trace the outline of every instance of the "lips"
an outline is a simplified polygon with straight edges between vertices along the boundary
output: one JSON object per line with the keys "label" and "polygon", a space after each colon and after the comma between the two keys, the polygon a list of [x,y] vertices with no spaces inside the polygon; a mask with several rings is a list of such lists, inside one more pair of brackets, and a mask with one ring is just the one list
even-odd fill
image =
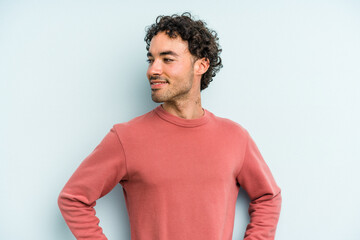
{"label": "lips", "polygon": [[168,83],[166,81],[158,80],[152,80],[151,83],[151,85],[156,84]]}
{"label": "lips", "polygon": [[156,80],[152,80],[151,83],[151,89],[161,88],[162,87],[167,85],[168,83],[166,81]]}

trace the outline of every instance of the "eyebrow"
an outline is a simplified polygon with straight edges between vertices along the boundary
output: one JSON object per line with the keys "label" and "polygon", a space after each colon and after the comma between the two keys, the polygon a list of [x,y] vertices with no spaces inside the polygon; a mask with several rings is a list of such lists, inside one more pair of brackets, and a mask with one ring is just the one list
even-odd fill
{"label": "eyebrow", "polygon": [[[158,55],[162,56],[167,55],[171,55],[177,57],[178,55],[178,54],[172,51],[166,51],[162,52]],[[147,57],[152,57],[153,56],[151,52],[148,52],[147,55]]]}

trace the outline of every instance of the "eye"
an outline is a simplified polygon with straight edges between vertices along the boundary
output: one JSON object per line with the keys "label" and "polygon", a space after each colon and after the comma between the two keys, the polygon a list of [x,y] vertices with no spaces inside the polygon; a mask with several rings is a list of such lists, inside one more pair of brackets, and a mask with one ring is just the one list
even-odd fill
{"label": "eye", "polygon": [[152,63],[153,61],[153,59],[148,59],[146,60],[148,63]]}
{"label": "eye", "polygon": [[164,58],[164,62],[172,62],[173,60],[174,59]]}

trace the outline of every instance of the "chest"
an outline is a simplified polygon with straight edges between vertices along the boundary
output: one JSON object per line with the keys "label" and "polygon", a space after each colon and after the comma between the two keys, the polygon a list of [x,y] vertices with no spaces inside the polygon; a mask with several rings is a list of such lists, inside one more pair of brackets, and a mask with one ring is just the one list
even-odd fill
{"label": "chest", "polygon": [[188,136],[183,134],[178,136],[168,136],[162,140],[153,141],[146,145],[133,143],[132,152],[127,152],[127,162],[130,181],[147,189],[158,188],[166,188],[172,186],[202,186],[206,185],[211,186],[228,184],[233,182],[242,160],[241,157],[241,149],[234,147],[234,144],[229,144],[228,140],[219,141],[218,139],[206,138],[202,137],[197,139],[196,136]]}

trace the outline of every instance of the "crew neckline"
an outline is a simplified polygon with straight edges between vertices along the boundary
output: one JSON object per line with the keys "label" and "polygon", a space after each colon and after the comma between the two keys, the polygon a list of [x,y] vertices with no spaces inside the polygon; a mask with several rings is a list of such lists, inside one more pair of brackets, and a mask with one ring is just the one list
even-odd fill
{"label": "crew neckline", "polygon": [[166,111],[162,106],[162,104],[159,104],[154,110],[160,118],[169,122],[175,124],[179,126],[186,127],[194,127],[202,125],[206,123],[210,119],[210,115],[208,111],[206,109],[202,108],[204,110],[204,114],[199,118],[193,119],[185,119],[174,115]]}

